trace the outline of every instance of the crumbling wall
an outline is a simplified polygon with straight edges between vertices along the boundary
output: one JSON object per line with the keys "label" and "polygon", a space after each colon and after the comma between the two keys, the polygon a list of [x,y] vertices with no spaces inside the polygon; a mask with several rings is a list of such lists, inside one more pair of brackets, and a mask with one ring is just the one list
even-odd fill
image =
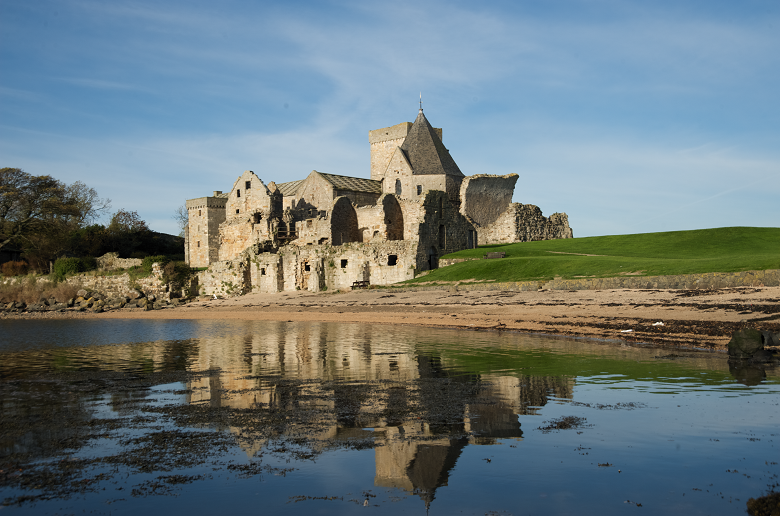
{"label": "crumbling wall", "polygon": [[357,214],[350,200],[345,197],[338,197],[333,203],[329,211],[328,217],[330,222],[331,245],[339,245],[350,242],[358,242],[362,241],[362,235],[359,229]]}
{"label": "crumbling wall", "polygon": [[113,275],[108,276],[99,274],[87,273],[73,276],[66,279],[67,283],[78,285],[87,290],[100,292],[108,298],[125,296],[138,287],[147,297],[153,295],[159,300],[169,301],[171,297],[168,284],[164,281],[162,268],[156,262],[152,267],[152,272],[149,277],[132,280],[129,274]]}
{"label": "crumbling wall", "polygon": [[114,252],[110,252],[100,257],[96,258],[97,266],[98,270],[104,270],[108,271],[113,270],[125,269],[136,266],[140,266],[143,260],[138,258],[119,258],[118,253]]}
{"label": "crumbling wall", "polygon": [[226,220],[230,222],[236,220],[256,220],[251,216],[256,213],[265,218],[280,214],[274,212],[281,206],[281,193],[277,191],[271,192],[262,181],[251,171],[245,171],[236,181],[227,199],[226,208]]}
{"label": "crumbling wall", "polygon": [[233,260],[229,260],[219,261],[211,264],[207,270],[198,272],[198,283],[201,295],[214,295],[226,297],[241,295],[247,292],[251,285],[250,283],[251,279],[247,265],[247,259],[243,256]]}
{"label": "crumbling wall", "polygon": [[518,242],[568,238],[573,238],[573,233],[568,223],[568,216],[564,213],[555,213],[548,218],[543,216],[542,212],[537,206],[512,203],[496,220],[493,224],[485,227],[478,228],[478,235],[479,245],[485,245]]}
{"label": "crumbling wall", "polygon": [[460,211],[474,222],[478,230],[482,227],[491,226],[505,212],[511,202],[515,186],[519,176],[515,173],[502,176],[492,175],[475,175],[464,178],[460,187],[459,196],[461,200]]}

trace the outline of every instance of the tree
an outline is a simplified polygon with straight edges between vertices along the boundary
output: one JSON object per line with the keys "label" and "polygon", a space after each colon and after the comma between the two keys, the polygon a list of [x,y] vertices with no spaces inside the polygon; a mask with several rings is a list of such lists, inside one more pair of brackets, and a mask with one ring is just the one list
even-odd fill
{"label": "tree", "polygon": [[78,181],[72,185],[68,185],[48,175],[34,176],[18,168],[0,168],[0,250],[4,247],[16,247],[24,251],[27,256],[35,256],[38,267],[67,250],[70,233],[93,221],[110,206],[110,200],[100,198],[95,190]]}
{"label": "tree", "polygon": [[184,238],[184,233],[185,229],[188,224],[188,211],[185,205],[181,205],[176,208],[173,217],[177,224],[180,230],[179,236]]}

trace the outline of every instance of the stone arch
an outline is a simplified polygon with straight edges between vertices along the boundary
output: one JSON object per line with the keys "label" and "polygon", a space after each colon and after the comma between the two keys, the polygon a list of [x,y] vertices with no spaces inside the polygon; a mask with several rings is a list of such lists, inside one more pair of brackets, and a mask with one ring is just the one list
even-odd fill
{"label": "stone arch", "polygon": [[359,229],[357,215],[355,209],[350,200],[346,197],[338,197],[334,201],[330,211],[330,223],[331,239],[332,245],[339,245],[350,242],[362,242],[362,236]]}
{"label": "stone arch", "polygon": [[402,209],[396,197],[390,194],[385,194],[379,199],[378,204],[382,206],[384,217],[383,221],[386,227],[386,240],[404,240],[404,217]]}

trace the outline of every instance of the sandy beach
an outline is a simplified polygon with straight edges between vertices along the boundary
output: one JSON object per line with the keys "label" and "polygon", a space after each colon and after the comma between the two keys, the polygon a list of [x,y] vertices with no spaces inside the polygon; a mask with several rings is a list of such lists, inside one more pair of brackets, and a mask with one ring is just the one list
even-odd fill
{"label": "sandy beach", "polygon": [[583,337],[675,347],[724,350],[734,330],[748,326],[780,333],[780,287],[741,287],[715,290],[644,290],[562,291],[554,290],[529,292],[436,290],[390,289],[373,289],[344,292],[286,292],[274,294],[252,294],[225,299],[195,301],[180,307],[149,311],[136,308],[116,310],[98,314],[79,312],[25,314],[20,317],[63,317],[169,319],[218,319],[353,322],[376,324],[397,324],[477,330],[508,331]]}

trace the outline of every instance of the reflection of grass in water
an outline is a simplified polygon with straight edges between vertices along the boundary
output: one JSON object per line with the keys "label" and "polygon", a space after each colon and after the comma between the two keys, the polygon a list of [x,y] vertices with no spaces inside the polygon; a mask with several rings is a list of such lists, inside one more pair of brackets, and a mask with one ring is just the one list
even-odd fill
{"label": "reflection of grass in water", "polygon": [[[476,347],[462,346],[450,342],[445,344],[426,343],[418,346],[440,355],[445,367],[456,374],[467,374],[517,376],[545,376],[578,377],[578,383],[602,383],[611,384],[623,381],[649,381],[673,384],[690,384],[716,386],[734,383],[734,377],[726,370],[717,370],[691,367],[690,362],[684,359],[676,360],[614,358],[602,355],[560,353],[543,349],[512,349],[483,346]],[[769,383],[780,383],[780,379],[770,376],[765,381]],[[722,356],[723,364],[727,358]]]}

